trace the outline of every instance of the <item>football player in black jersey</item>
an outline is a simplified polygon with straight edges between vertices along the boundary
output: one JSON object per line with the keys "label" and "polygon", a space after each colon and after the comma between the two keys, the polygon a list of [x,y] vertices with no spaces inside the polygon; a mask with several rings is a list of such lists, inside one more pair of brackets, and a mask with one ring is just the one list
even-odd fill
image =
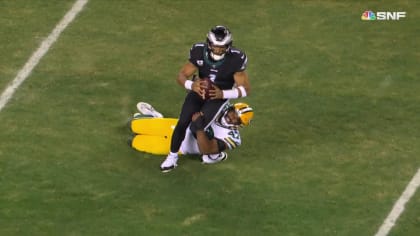
{"label": "football player in black jersey", "polygon": [[[206,42],[194,44],[190,51],[189,61],[182,67],[178,75],[177,80],[178,84],[189,90],[184,101],[180,115],[172,136],[170,152],[165,160],[160,167],[162,171],[166,172],[176,167],[178,158],[178,151],[185,136],[186,130],[194,113],[198,112],[202,112],[205,125],[210,124],[229,99],[234,99],[247,96],[250,92],[250,86],[247,73],[245,71],[247,64],[247,57],[244,52],[232,46],[232,35],[228,28],[224,26],[215,26],[208,32]],[[206,82],[203,82],[200,78],[209,78],[213,84],[213,89],[209,91],[210,99],[205,97]],[[197,72],[199,79],[192,80],[192,78]]]}

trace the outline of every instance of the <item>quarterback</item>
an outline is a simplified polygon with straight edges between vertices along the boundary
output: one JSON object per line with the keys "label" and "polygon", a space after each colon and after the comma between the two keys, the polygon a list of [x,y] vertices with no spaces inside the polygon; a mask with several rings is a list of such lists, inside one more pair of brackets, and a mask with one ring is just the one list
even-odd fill
{"label": "quarterback", "polygon": [[[227,157],[225,150],[231,150],[241,145],[241,140],[239,131],[239,127],[248,126],[253,117],[253,110],[247,103],[236,103],[234,104],[226,103],[223,107],[220,113],[218,113],[215,120],[207,127],[205,127],[203,114],[200,112],[193,114],[191,122],[178,152],[180,154],[201,154],[202,162],[208,164],[216,163],[225,160]],[[142,113],[136,113],[130,123],[131,130],[135,135],[130,142],[131,147],[139,151],[159,155],[165,155],[169,150],[173,130],[178,120],[174,118],[164,118],[162,114],[158,112],[149,104],[142,102],[137,104],[138,110]],[[165,169],[160,169],[164,172],[167,172],[178,166],[175,164],[173,168]]]}
{"label": "quarterback", "polygon": [[[212,28],[207,34],[206,41],[194,44],[190,50],[188,62],[184,64],[178,74],[176,81],[182,87],[188,90],[177,122],[173,131],[170,147],[167,157],[160,167],[162,171],[175,168],[178,157],[178,152],[185,136],[193,115],[198,112],[202,112],[204,123],[205,128],[211,123],[229,99],[233,99],[246,97],[250,92],[250,85],[247,73],[245,72],[248,60],[246,54],[238,48],[233,47],[233,37],[229,29],[225,26],[218,25]],[[195,80],[190,79],[196,74],[198,74],[199,79]],[[212,81],[210,87],[208,81]]]}

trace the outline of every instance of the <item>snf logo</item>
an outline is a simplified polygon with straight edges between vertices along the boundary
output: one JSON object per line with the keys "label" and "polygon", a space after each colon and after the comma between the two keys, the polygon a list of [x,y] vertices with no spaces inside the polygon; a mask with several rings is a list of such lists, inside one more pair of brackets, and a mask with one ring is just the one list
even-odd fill
{"label": "snf logo", "polygon": [[364,11],[361,17],[361,20],[369,21],[378,20],[399,20],[406,17],[406,12],[376,12],[376,15],[373,11],[367,10],[369,11]]}

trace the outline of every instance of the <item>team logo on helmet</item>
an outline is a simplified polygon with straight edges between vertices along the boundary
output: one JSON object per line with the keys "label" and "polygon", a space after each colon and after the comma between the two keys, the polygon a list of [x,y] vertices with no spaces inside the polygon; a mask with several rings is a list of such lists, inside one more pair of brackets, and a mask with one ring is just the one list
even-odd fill
{"label": "team logo on helmet", "polygon": [[254,115],[253,109],[247,104],[245,103],[235,103],[234,106],[234,108],[239,117],[241,122],[241,126],[245,126],[249,125]]}

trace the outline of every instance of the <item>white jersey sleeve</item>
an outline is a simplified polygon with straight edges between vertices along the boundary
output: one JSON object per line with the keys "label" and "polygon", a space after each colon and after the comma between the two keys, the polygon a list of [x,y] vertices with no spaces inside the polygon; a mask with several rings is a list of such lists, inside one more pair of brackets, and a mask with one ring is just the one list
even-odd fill
{"label": "white jersey sleeve", "polygon": [[[223,127],[219,125],[214,122],[208,129],[206,132],[211,133],[214,138],[221,140],[226,144],[227,149],[233,149],[241,145],[241,140],[239,131],[235,129],[230,129]],[[183,141],[179,150],[181,154],[200,154],[200,152],[196,138],[194,137],[189,128],[187,128],[186,135]]]}

